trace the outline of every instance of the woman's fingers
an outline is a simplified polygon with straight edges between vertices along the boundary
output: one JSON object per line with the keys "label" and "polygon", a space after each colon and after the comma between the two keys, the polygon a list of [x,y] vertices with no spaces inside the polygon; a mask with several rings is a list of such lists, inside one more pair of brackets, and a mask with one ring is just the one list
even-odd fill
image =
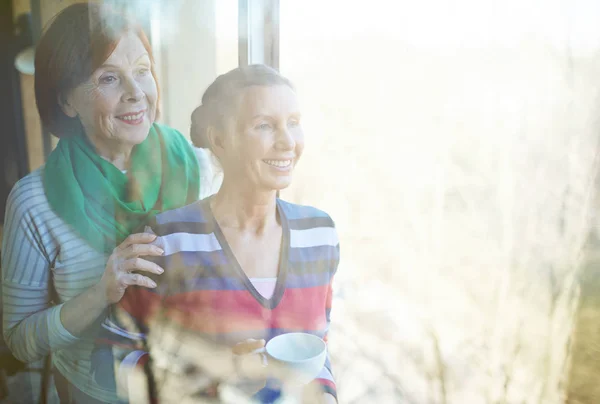
{"label": "woman's fingers", "polygon": [[154,288],[157,286],[156,282],[149,277],[133,272],[145,272],[149,275],[160,275],[165,271],[157,264],[141,258],[139,256],[160,256],[164,254],[163,250],[160,247],[150,244],[157,239],[157,235],[150,233],[136,233],[127,237],[119,246],[114,249],[106,266],[104,274],[100,282],[103,291],[106,297],[107,302],[111,304],[118,302],[122,297],[128,286],[135,285],[150,288]]}
{"label": "woman's fingers", "polygon": [[265,340],[263,339],[257,340],[253,339],[249,339],[235,345],[232,349],[234,354],[239,355],[243,355],[252,353],[257,350],[265,346]]}
{"label": "woman's fingers", "polygon": [[[234,361],[237,365],[237,374],[250,379],[264,381],[268,375],[266,368],[265,357],[261,352],[264,351],[265,341],[264,339],[257,340],[253,339],[249,339],[235,345],[232,349],[234,354]],[[261,388],[265,385],[263,384]]]}
{"label": "woman's fingers", "polygon": [[150,288],[156,288],[157,284],[149,278],[140,274],[134,273],[130,274],[125,274],[123,277],[123,283],[128,286],[132,286],[135,285]]}
{"label": "woman's fingers", "polygon": [[164,254],[164,250],[157,246],[149,244],[132,244],[125,248],[120,250],[118,254],[121,258],[126,259],[142,256],[160,256]]}
{"label": "woman's fingers", "polygon": [[143,271],[148,272],[159,275],[164,272],[163,268],[158,265],[157,264],[138,257],[139,258],[134,258],[123,261],[120,266],[120,269],[127,272],[139,271]]}
{"label": "woman's fingers", "polygon": [[150,233],[136,233],[128,236],[116,249],[123,250],[130,246],[134,244],[147,244],[152,242],[158,237],[154,234]]}

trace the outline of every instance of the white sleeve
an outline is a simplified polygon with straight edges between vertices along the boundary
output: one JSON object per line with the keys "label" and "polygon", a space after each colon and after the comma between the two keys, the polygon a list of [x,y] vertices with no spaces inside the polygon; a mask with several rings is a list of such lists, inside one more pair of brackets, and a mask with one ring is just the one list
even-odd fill
{"label": "white sleeve", "polygon": [[218,166],[218,162],[210,150],[196,147],[192,145],[199,164],[200,176],[200,192],[199,199],[203,199],[217,192],[221,185],[223,177],[222,169]]}

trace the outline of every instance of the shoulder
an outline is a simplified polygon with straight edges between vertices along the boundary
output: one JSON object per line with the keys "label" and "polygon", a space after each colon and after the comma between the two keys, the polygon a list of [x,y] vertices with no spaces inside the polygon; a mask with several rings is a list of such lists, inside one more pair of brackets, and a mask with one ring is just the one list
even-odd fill
{"label": "shoulder", "polygon": [[19,180],[13,187],[7,199],[7,211],[11,209],[22,212],[30,211],[37,206],[43,208],[43,205],[47,205],[47,200],[44,189],[43,178],[43,168],[41,168],[36,170]]}
{"label": "shoulder", "polygon": [[324,211],[314,207],[305,205],[300,205],[292,203],[279,199],[278,203],[290,225],[297,224],[302,223],[304,228],[317,227],[328,227],[335,228],[335,223],[329,214]]}
{"label": "shoulder", "polygon": [[300,205],[278,200],[278,204],[283,211],[289,228],[289,260],[294,263],[302,262],[301,268],[307,268],[306,265],[313,266],[313,271],[320,271],[327,272],[332,275],[336,273],[340,257],[340,243],[334,222],[330,216],[324,211],[311,206]]}
{"label": "shoulder", "polygon": [[174,233],[207,233],[209,228],[212,224],[206,205],[208,200],[204,199],[182,207],[159,213],[153,219],[149,225],[157,235],[162,236]]}
{"label": "shoulder", "polygon": [[[15,259],[25,257],[35,249],[45,256],[46,260],[50,260],[48,253],[56,247],[50,230],[55,230],[59,222],[52,220],[55,216],[50,206],[44,190],[43,179],[43,169],[38,169],[18,181],[12,189],[7,199],[4,223],[4,236],[2,241],[5,247],[17,243],[22,247],[18,249],[6,249],[6,262],[11,262]],[[51,220],[54,227],[49,227]]]}
{"label": "shoulder", "polygon": [[42,167],[35,170],[19,180],[15,184],[12,189],[11,193],[20,193],[33,192],[37,190],[42,189],[43,191],[43,167]]}
{"label": "shoulder", "polygon": [[311,206],[299,205],[279,200],[279,205],[282,209],[289,226],[290,234],[290,244],[292,248],[339,248],[339,240],[334,221],[326,212]]}

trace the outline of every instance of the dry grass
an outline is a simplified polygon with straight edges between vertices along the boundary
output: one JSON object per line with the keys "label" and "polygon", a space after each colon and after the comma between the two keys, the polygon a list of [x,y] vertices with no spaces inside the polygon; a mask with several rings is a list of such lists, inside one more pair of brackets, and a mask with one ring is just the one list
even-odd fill
{"label": "dry grass", "polygon": [[523,42],[520,48],[455,49],[453,53],[427,51],[390,40],[358,37],[351,40],[282,41],[282,71],[297,83],[306,115],[307,149],[293,187],[283,195],[294,201],[319,206],[334,216],[341,234],[342,254],[331,342],[343,402],[486,403],[564,403],[570,363],[570,339],[580,292],[578,278],[582,248],[591,226],[590,203],[596,166],[600,58],[575,58],[540,41]]}
{"label": "dry grass", "polygon": [[583,404],[600,402],[600,386],[597,381],[600,370],[600,297],[598,292],[600,288],[600,258],[596,252],[591,254],[582,272],[581,283],[581,298],[575,325],[573,339],[572,368],[569,377],[567,403],[572,404]]}

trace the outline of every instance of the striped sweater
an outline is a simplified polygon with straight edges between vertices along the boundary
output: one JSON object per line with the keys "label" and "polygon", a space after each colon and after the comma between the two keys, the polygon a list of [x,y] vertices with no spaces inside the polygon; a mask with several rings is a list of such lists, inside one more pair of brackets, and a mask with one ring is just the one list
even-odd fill
{"label": "striped sweater", "polygon": [[[95,250],[80,237],[73,228],[63,220],[51,209],[45,194],[42,180],[43,170],[39,169],[19,181],[13,188],[8,198],[2,249],[2,288],[3,330],[6,343],[16,357],[25,362],[32,362],[40,359],[52,352],[53,365],[68,380],[88,395],[105,402],[116,402],[116,395],[96,384],[90,376],[90,359],[95,340],[92,336],[75,337],[65,329],[60,320],[60,312],[64,303],[97,283],[102,276],[108,257]],[[56,305],[52,305],[50,301],[54,296]]]}
{"label": "striped sweater", "polygon": [[[70,382],[85,393],[103,402],[118,402],[114,390],[104,388],[96,383],[90,375],[92,351],[96,337],[92,332],[80,337],[75,337],[65,329],[60,320],[60,312],[63,304],[97,283],[102,276],[108,257],[95,250],[52,210],[44,192],[42,167],[23,178],[14,186],[7,200],[2,246],[1,278],[2,284],[3,333],[6,343],[15,356],[23,362],[35,362],[52,352],[53,365]],[[210,194],[212,179],[206,177],[208,171],[202,169],[200,183],[201,197]],[[208,165],[208,158],[202,150],[195,149],[201,167]]]}
{"label": "striped sweater", "polygon": [[[278,200],[277,208],[283,231],[283,238],[279,269],[275,289],[271,298],[267,299],[260,294],[241,268],[211,212],[208,198],[194,204],[157,215],[151,228],[159,236],[155,243],[164,249],[165,255],[154,260],[165,269],[165,274],[154,278],[159,286],[153,290],[137,287],[129,287],[114,314],[102,324],[106,332],[99,341],[96,366],[98,370],[107,368],[102,362],[107,356],[99,353],[110,344],[117,363],[124,361],[129,364],[132,358],[142,358],[143,340],[149,321],[160,309],[172,319],[177,312],[180,323],[200,339],[221,346],[230,346],[249,338],[269,340],[279,334],[298,331],[311,333],[327,340],[330,317],[333,278],[339,262],[339,242],[333,222],[327,214],[315,208],[297,205]],[[323,390],[336,396],[335,385],[328,357],[324,368],[316,381],[322,386]],[[123,351],[124,345],[130,348]]]}

